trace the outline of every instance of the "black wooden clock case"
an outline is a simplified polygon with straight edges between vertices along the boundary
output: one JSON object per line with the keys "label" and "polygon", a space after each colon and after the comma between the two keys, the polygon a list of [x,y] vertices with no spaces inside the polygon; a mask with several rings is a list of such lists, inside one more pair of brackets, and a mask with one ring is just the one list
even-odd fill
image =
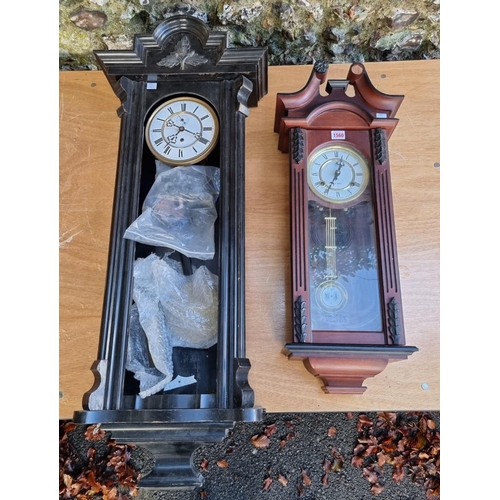
{"label": "black wooden clock case", "polygon": [[[105,293],[98,356],[92,368],[95,375],[95,385],[84,397],[84,411],[74,412],[74,423],[100,423],[117,441],[142,445],[154,455],[155,469],[139,483],[144,487],[193,487],[201,484],[201,476],[195,472],[190,462],[192,452],[203,443],[221,440],[235,421],[255,421],[262,417],[262,408],[254,407],[254,394],[248,383],[249,361],[245,356],[244,203],[245,119],[249,112],[267,92],[267,48],[228,49],[226,33],[210,31],[204,23],[193,17],[174,16],[161,23],[151,35],[137,35],[131,51],[99,51],[95,54],[113,90],[122,102],[118,112],[121,121],[120,140]],[[203,262],[219,279],[218,335],[216,344],[208,349],[174,348],[174,375],[196,375],[197,384],[141,399],[137,394],[137,383],[125,367],[132,296],[134,261],[157,249],[123,238],[124,233],[140,212],[143,201],[155,178],[155,159],[145,142],[144,129],[149,116],[162,102],[177,96],[190,96],[207,102],[217,113],[220,125],[218,144],[201,163],[220,168],[220,192],[217,204],[218,217],[215,228],[216,253],[212,260]]]}

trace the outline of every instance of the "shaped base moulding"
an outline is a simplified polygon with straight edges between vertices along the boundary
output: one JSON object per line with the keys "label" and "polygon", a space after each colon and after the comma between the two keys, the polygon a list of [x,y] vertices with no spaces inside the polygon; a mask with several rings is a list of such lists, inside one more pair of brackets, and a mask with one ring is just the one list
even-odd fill
{"label": "shaped base moulding", "polygon": [[328,394],[363,394],[366,388],[363,384],[367,378],[376,376],[383,371],[389,362],[407,359],[414,352],[419,350],[412,346],[400,346],[344,345],[301,343],[289,343],[283,348],[282,353],[292,360],[303,360],[304,365],[309,372],[323,381],[323,391]]}
{"label": "shaped base moulding", "polygon": [[104,410],[75,412],[73,422],[77,424],[101,424],[101,429],[111,432],[111,438],[119,444],[128,444],[143,448],[150,453],[154,461],[154,465],[151,471],[139,480],[138,487],[165,490],[190,489],[202,486],[204,477],[194,469],[192,455],[196,449],[207,444],[221,442],[238,421],[257,421],[263,418],[263,409],[258,407],[245,409],[185,409],[163,410]]}

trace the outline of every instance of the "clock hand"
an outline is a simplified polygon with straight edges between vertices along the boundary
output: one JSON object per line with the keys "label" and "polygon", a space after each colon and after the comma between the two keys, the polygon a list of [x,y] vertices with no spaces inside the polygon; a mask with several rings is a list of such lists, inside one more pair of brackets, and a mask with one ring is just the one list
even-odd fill
{"label": "clock hand", "polygon": [[339,166],[335,172],[332,180],[329,184],[326,190],[326,194],[328,194],[334,183],[340,175],[341,169],[344,165],[344,164],[340,159],[337,163]]}
{"label": "clock hand", "polygon": [[200,132],[192,132],[192,131],[187,129],[183,127],[183,131],[187,132],[191,134],[197,138],[201,137],[201,136]]}
{"label": "clock hand", "polygon": [[342,168],[345,164],[342,160],[338,160],[337,163],[338,167],[334,174],[334,177],[331,184],[333,184],[337,179],[339,176]]}

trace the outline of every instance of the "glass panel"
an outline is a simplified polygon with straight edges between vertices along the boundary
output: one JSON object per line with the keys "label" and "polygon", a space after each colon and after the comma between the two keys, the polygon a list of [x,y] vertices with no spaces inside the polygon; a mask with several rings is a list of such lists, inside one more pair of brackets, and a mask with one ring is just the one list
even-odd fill
{"label": "glass panel", "polygon": [[311,324],[312,330],[351,331],[382,331],[382,325],[376,245],[376,237],[373,207],[370,202],[364,201],[346,209],[324,207],[314,201],[309,201],[308,211],[309,223],[309,265]]}

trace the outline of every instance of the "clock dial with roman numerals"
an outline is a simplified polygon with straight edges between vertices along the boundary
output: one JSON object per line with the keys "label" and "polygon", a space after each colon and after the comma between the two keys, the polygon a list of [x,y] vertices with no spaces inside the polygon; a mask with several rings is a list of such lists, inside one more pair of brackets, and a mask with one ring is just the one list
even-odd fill
{"label": "clock dial with roman numerals", "polygon": [[182,166],[194,164],[206,158],[216,145],[218,139],[219,125],[217,115],[210,105],[197,98],[185,96],[168,100],[154,110],[146,125],[145,135],[148,146],[156,158],[169,165]]}
{"label": "clock dial with roman numerals", "polygon": [[328,145],[320,148],[311,155],[307,167],[307,175],[309,187],[319,198],[330,203],[339,204],[349,202],[359,197],[367,187],[369,178],[369,171],[366,159],[356,149],[343,145]]}

